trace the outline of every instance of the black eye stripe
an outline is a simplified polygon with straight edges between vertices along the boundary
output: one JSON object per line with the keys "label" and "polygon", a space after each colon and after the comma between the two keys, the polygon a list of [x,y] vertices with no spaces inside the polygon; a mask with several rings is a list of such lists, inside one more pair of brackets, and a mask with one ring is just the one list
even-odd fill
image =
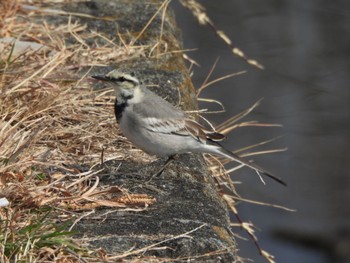
{"label": "black eye stripe", "polygon": [[122,76],[121,77],[115,78],[112,77],[111,80],[117,82],[124,82],[127,81],[125,82],[135,83],[133,80],[126,78]]}

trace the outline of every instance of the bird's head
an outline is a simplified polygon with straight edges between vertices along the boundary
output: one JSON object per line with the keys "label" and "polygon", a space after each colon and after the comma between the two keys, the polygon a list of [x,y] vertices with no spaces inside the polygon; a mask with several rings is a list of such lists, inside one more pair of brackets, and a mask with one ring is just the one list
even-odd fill
{"label": "bird's head", "polygon": [[115,89],[117,96],[123,99],[129,99],[133,98],[137,89],[139,89],[140,84],[139,80],[130,74],[117,70],[114,70],[110,72],[103,76],[100,75],[92,76],[92,78],[99,80],[105,81],[109,83],[111,87]]}

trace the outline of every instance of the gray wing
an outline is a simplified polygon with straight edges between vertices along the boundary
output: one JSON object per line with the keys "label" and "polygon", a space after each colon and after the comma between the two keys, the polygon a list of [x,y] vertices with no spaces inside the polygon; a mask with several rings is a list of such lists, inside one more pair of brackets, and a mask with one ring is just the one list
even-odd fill
{"label": "gray wing", "polygon": [[141,116],[145,128],[153,132],[169,134],[176,134],[182,136],[190,136],[205,143],[208,139],[215,141],[223,140],[225,136],[214,131],[207,129],[198,123],[187,118],[182,110],[178,109],[168,102],[159,96],[145,88],[143,90],[145,95],[143,99],[140,103],[133,104],[133,112]]}
{"label": "gray wing", "polygon": [[137,103],[133,105],[133,111],[139,115],[143,117],[151,118],[168,119],[181,119],[185,117],[185,115],[183,111],[177,108],[159,96],[145,88],[143,90],[145,97],[141,103]]}
{"label": "gray wing", "polygon": [[173,119],[162,119],[149,117],[142,119],[146,126],[144,126],[147,130],[158,133],[169,134],[175,134],[181,136],[190,136],[199,141],[206,144],[208,140],[213,141],[217,141],[224,140],[225,136],[212,130],[207,129],[198,123],[192,120],[183,118],[179,119],[171,118]]}

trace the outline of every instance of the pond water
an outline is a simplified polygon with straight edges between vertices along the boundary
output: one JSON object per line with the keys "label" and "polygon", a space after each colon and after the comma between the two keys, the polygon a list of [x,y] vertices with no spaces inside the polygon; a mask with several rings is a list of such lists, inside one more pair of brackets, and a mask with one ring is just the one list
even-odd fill
{"label": "pond water", "polygon": [[[350,1],[303,0],[245,0],[218,1],[202,0],[207,12],[218,28],[226,32],[236,46],[240,48],[251,58],[255,59],[265,66],[267,70],[260,70],[250,66],[230,53],[229,48],[218,39],[208,27],[199,26],[188,10],[182,8],[177,2],[173,2],[178,24],[183,32],[184,48],[199,48],[187,54],[200,64],[201,68],[194,68],[193,81],[196,87],[200,86],[217,58],[220,58],[213,75],[212,79],[231,73],[246,70],[246,74],[222,81],[205,90],[202,96],[219,100],[225,105],[226,113],[208,116],[215,123],[219,123],[254,104],[259,99],[263,98],[261,105],[245,120],[256,120],[263,122],[283,124],[283,128],[241,128],[231,133],[225,144],[230,149],[236,149],[278,136],[284,136],[270,145],[258,149],[278,148],[289,147],[286,152],[257,156],[253,159],[262,166],[283,178],[289,184],[286,188],[266,179],[267,185],[262,185],[253,172],[246,168],[235,174],[234,179],[244,182],[237,189],[243,197],[283,205],[297,210],[297,213],[243,203],[238,206],[242,219],[253,222],[260,230],[257,234],[262,247],[276,256],[277,262],[290,263],[350,262],[349,255],[342,257],[340,252],[334,252],[335,244],[344,244],[346,253],[350,254],[350,157],[349,153],[350,143]],[[257,262],[264,262],[251,242],[240,242],[240,255],[253,259]],[[201,104],[201,107],[216,109],[213,105]]]}

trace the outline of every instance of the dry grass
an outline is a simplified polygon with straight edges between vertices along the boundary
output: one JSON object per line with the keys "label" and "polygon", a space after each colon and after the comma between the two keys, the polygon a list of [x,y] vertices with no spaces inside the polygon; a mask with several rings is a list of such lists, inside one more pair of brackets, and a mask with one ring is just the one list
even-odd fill
{"label": "dry grass", "polygon": [[[6,209],[0,208],[0,262],[20,261],[25,262],[72,262],[88,260],[94,262],[123,258],[125,255],[109,256],[103,251],[87,251],[82,244],[78,245],[70,240],[66,225],[59,227],[64,221],[73,225],[92,210],[102,206],[123,209],[136,206],[141,210],[155,202],[154,197],[146,195],[130,194],[127,189],[116,186],[101,186],[95,172],[85,170],[77,164],[84,164],[92,168],[101,162],[101,158],[118,160],[133,159],[151,162],[152,158],[138,150],[134,150],[129,142],[122,137],[115,122],[113,108],[114,98],[109,91],[93,90],[85,69],[94,66],[103,66],[151,53],[155,50],[160,54],[160,42],[153,47],[136,45],[132,42],[127,42],[119,35],[121,45],[116,45],[114,40],[95,32],[86,32],[86,26],[70,22],[57,26],[31,19],[41,9],[31,10],[21,7],[26,1],[0,1],[0,37],[12,37],[40,44],[41,48],[35,50],[27,49],[21,52],[17,50],[17,43],[9,42],[0,53],[0,197],[6,197],[11,203]],[[208,158],[207,160],[218,182],[219,188],[225,187],[231,191],[231,195],[224,195],[224,200],[236,215],[235,202],[241,200],[234,187],[234,183],[228,173],[223,167],[223,160]],[[217,130],[226,133],[245,125],[262,125],[255,123],[238,123],[241,119],[253,109],[256,105],[218,127]],[[102,46],[96,43],[93,47],[85,43],[87,39],[103,39],[106,44]],[[205,88],[219,80],[204,82],[197,95]],[[141,251],[126,251],[126,256],[145,252],[146,248]],[[64,39],[75,39],[71,44],[67,44]],[[162,7],[166,8],[170,1],[165,1]],[[252,232],[242,221],[241,226]],[[157,13],[165,15],[160,8]]]}
{"label": "dry grass", "polygon": [[[89,210],[102,206],[123,208],[132,206],[143,207],[156,202],[151,196],[128,193],[127,189],[116,187],[100,187],[98,177],[91,171],[85,171],[75,164],[87,164],[88,168],[100,163],[102,151],[106,159],[134,159],[151,160],[148,156],[137,150],[131,150],[131,144],[121,137],[114,116],[113,109],[114,97],[109,91],[94,91],[86,76],[88,72],[79,70],[91,66],[101,66],[122,61],[131,57],[143,55],[146,47],[133,45],[117,46],[115,42],[98,33],[84,31],[85,25],[69,22],[58,27],[31,19],[35,12],[21,8],[25,1],[0,1],[0,9],[4,11],[0,19],[0,37],[12,37],[41,44],[38,50],[27,49],[20,50],[21,41],[7,43],[0,53],[0,185],[1,197],[6,197],[10,202],[10,206],[0,210],[0,261],[45,262],[74,262],[77,257],[74,250],[78,250],[84,254],[84,250],[73,243],[64,229],[56,226],[67,220],[73,220],[82,215],[69,212]],[[92,47],[85,43],[84,39],[104,39],[106,44],[102,46],[97,44]],[[68,38],[76,39],[69,45],[63,40]],[[89,258],[93,258],[90,252],[86,254]]]}
{"label": "dry grass", "polygon": [[215,34],[223,43],[229,47],[233,55],[243,60],[248,64],[256,68],[264,70],[264,66],[257,61],[248,57],[239,47],[235,46],[233,42],[225,33],[225,32],[216,27],[215,23],[211,20],[206,11],[203,5],[202,5],[196,0],[179,0],[181,4],[192,12],[193,16],[197,19],[198,23],[202,25],[206,25],[212,29]]}
{"label": "dry grass", "polygon": [[[239,169],[243,168],[245,165],[238,165],[228,170],[223,166],[231,161],[229,160],[210,155],[205,155],[206,159],[212,174],[216,180],[218,189],[222,193],[222,197],[228,207],[235,216],[237,220],[237,223],[232,223],[231,227],[237,227],[244,230],[248,235],[256,247],[260,254],[268,263],[275,263],[274,256],[262,249],[258,241],[255,231],[256,229],[253,223],[242,221],[236,206],[238,202],[244,202],[256,205],[261,205],[268,206],[289,211],[294,211],[294,210],[278,205],[247,199],[240,196],[235,187],[239,182],[233,180],[232,174]],[[260,104],[261,100],[258,100],[255,104],[213,128],[219,132],[226,135],[238,128],[245,127],[279,127],[282,125],[276,124],[260,123],[256,121],[241,121],[247,116]],[[279,138],[273,138],[238,150],[237,153],[240,152],[240,157],[247,157],[262,154],[269,154],[284,151],[287,149],[273,149],[257,151],[255,149],[265,145]],[[213,72],[217,62],[215,62],[206,79],[198,90],[197,96],[199,97],[201,92],[212,84],[224,79],[236,76],[245,72],[233,73],[211,81],[209,81],[210,77]],[[220,102],[213,100],[205,99],[205,101],[217,104],[222,107],[222,111],[209,112],[207,111],[201,111],[204,113],[216,114],[224,111],[224,107]],[[238,256],[238,262],[245,262],[250,260],[248,259],[243,259]],[[245,238],[233,233],[233,235],[240,239],[245,240]],[[263,184],[265,184],[264,179],[258,174]],[[210,125],[209,121],[202,117],[201,118],[203,119]]]}

